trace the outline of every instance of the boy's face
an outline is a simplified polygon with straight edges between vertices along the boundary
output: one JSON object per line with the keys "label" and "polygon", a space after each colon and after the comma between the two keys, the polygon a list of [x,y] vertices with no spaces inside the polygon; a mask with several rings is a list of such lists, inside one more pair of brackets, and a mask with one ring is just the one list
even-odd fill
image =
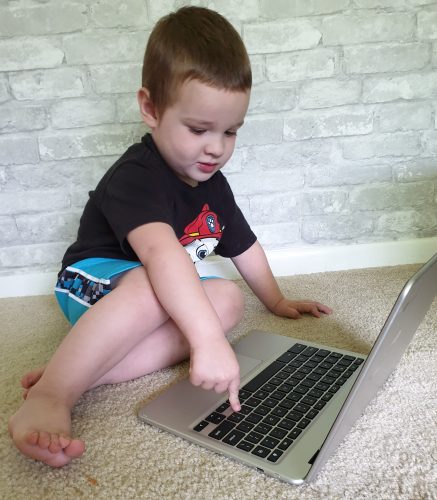
{"label": "boy's face", "polygon": [[[152,136],[161,154],[167,163],[181,180],[194,187],[200,182],[206,181],[216,172],[224,166],[231,156],[234,150],[237,130],[243,123],[249,102],[250,92],[236,92],[221,90],[208,86],[196,80],[190,80],[181,85],[177,101],[166,109],[161,116],[154,116],[152,111],[147,118],[143,112],[144,121],[152,128]],[[139,96],[140,108],[142,107],[140,90]],[[143,92],[143,100],[148,98]]]}

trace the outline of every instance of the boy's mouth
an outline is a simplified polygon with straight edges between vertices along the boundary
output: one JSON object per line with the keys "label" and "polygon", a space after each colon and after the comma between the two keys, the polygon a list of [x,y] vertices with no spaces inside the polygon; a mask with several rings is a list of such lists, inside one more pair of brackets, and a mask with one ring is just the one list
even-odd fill
{"label": "boy's mouth", "polygon": [[207,174],[211,173],[216,169],[217,165],[217,163],[208,163],[198,162],[198,164],[200,171]]}

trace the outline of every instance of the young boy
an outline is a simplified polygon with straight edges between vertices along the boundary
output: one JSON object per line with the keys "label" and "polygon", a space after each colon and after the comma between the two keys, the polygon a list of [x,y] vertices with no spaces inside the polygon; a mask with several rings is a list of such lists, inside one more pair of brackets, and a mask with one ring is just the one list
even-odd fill
{"label": "young boy", "polygon": [[233,282],[213,277],[200,278],[193,264],[213,251],[232,260],[251,289],[272,312],[280,316],[298,318],[301,313],[330,314],[330,308],[316,302],[287,300],[280,292],[261,247],[235,202],[230,188],[220,170],[232,156],[238,129],[242,126],[249,102],[251,75],[249,59],[241,39],[232,26],[219,14],[203,8],[185,7],[159,21],[149,39],[144,60],[142,88],[137,92],[141,117],[151,130],[140,143],[133,145],[105,175],[90,197],[81,219],[77,240],[66,252],[55,291],[61,307],[73,326],[45,368],[27,374],[21,383],[28,391],[23,405],[10,420],[9,429],[16,446],[23,454],[58,468],[84,453],[84,441],[71,438],[71,410],[83,393],[93,387],[130,380],[190,358],[190,380],[195,385],[221,393],[227,391],[233,410],[239,411],[239,366],[225,335],[242,319],[244,305],[241,291]]}

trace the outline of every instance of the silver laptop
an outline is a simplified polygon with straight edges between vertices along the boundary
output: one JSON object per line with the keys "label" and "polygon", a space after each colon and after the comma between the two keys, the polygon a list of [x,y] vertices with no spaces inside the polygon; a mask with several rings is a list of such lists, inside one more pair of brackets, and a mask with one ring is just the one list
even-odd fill
{"label": "silver laptop", "polygon": [[193,387],[187,379],[177,383],[139,410],[139,418],[146,422],[285,481],[296,484],[313,480],[327,459],[335,450],[353,424],[395,368],[437,293],[437,253],[406,283],[368,356],[257,330],[251,332],[234,346],[241,369],[240,399],[242,404],[241,412],[233,413],[225,396]]}

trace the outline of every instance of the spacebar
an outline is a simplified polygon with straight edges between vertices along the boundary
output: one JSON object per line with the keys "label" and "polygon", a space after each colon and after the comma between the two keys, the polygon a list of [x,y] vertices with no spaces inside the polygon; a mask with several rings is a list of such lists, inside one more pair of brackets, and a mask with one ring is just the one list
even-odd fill
{"label": "spacebar", "polygon": [[270,365],[262,371],[243,387],[242,389],[252,392],[256,391],[263,385],[281,369],[285,366],[283,363],[276,361]]}

